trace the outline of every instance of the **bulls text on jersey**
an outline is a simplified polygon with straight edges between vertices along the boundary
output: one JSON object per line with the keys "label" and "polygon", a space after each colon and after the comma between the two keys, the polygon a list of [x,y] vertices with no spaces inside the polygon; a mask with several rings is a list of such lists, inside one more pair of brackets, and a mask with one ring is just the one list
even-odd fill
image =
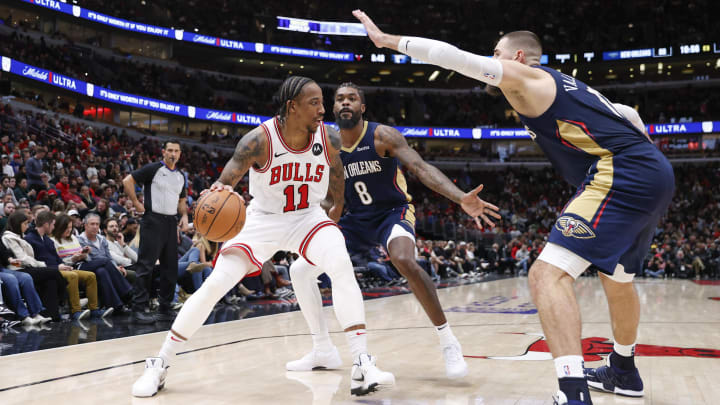
{"label": "bulls text on jersey", "polygon": [[[269,185],[271,186],[280,182],[281,181],[291,181],[312,183],[313,182],[317,183],[321,182],[325,171],[325,165],[320,164],[304,163],[305,167],[301,167],[301,163],[296,162],[294,163],[290,162],[275,166],[270,169],[270,180]],[[312,165],[316,166],[313,171]]]}

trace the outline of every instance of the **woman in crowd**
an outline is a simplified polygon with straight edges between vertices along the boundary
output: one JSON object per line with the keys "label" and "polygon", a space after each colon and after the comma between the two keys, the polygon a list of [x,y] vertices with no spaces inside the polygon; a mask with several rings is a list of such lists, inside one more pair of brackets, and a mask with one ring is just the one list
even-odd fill
{"label": "woman in crowd", "polygon": [[24,210],[17,210],[9,218],[6,231],[2,234],[2,242],[12,253],[17,261],[9,263],[8,269],[29,274],[33,280],[45,309],[40,312],[43,316],[49,317],[54,321],[60,321],[59,306],[60,299],[64,296],[66,283],[59,270],[47,268],[44,263],[35,259],[33,248],[23,237],[30,223],[30,218]]}

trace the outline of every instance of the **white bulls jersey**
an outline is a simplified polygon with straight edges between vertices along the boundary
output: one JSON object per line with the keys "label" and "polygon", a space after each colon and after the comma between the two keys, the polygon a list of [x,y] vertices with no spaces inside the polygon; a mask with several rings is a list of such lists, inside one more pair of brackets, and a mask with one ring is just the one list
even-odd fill
{"label": "white bulls jersey", "polygon": [[253,209],[271,213],[285,213],[302,211],[310,207],[317,207],[327,195],[330,171],[329,159],[326,142],[326,135],[324,124],[319,126],[307,146],[302,150],[296,150],[289,147],[282,136],[277,118],[273,118],[260,125],[268,138],[268,156],[266,165],[260,169],[251,168],[249,175],[249,192],[253,198],[250,204]]}

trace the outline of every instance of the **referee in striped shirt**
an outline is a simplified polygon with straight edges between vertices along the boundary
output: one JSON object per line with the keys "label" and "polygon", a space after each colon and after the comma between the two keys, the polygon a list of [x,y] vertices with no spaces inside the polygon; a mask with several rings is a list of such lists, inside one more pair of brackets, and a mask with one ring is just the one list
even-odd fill
{"label": "referee in striped shirt", "polygon": [[[150,163],[134,171],[123,180],[125,193],[132,201],[138,213],[144,213],[141,221],[139,250],[132,304],[133,322],[147,324],[157,321],[172,321],[176,315],[171,309],[178,273],[177,236],[177,213],[181,215],[180,228],[184,230],[188,225],[185,178],[176,166],[181,154],[180,143],[172,141],[165,141],[162,148],[163,161]],[[152,282],[152,272],[158,259],[160,260],[160,277],[159,312],[155,314],[145,313],[149,303],[149,292]],[[135,191],[135,184],[143,186],[144,205],[138,201]]]}

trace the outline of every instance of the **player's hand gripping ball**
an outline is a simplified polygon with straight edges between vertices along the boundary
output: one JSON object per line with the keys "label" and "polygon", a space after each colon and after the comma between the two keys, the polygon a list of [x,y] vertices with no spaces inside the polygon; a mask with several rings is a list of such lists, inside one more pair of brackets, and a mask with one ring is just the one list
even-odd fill
{"label": "player's hand gripping ball", "polygon": [[203,194],[197,204],[194,215],[194,221],[193,225],[197,232],[206,237],[209,241],[224,242],[238,234],[244,225],[246,217],[246,211],[243,199],[237,194],[224,189],[214,191],[210,191]]}

